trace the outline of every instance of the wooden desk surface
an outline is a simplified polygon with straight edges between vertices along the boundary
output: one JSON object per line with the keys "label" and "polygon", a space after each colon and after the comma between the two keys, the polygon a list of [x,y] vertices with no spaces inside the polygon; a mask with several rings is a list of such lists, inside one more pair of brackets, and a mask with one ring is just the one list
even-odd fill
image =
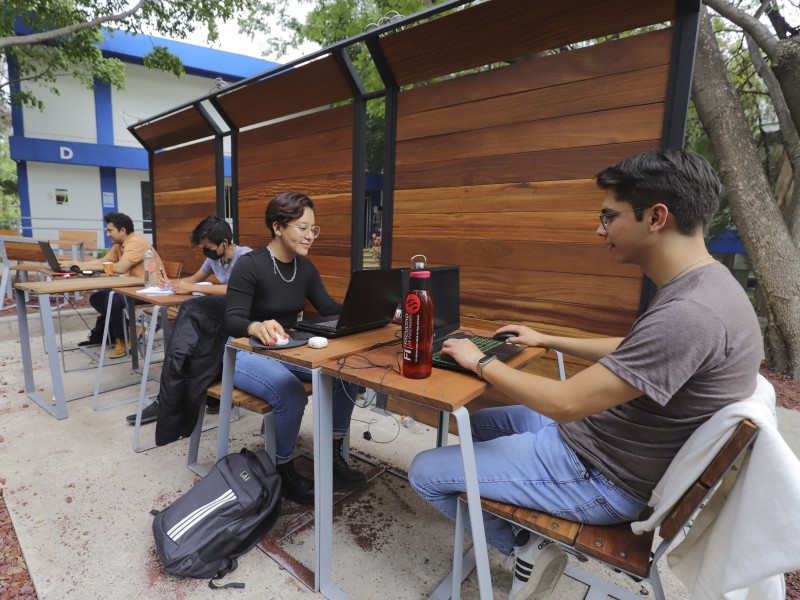
{"label": "wooden desk surface", "polygon": [[140,278],[137,286],[114,288],[114,293],[128,296],[148,304],[160,306],[172,306],[180,304],[196,296],[189,294],[157,294],[147,295],[139,293],[146,288],[142,286],[142,281]]}
{"label": "wooden desk surface", "polygon": [[129,286],[142,286],[143,282],[142,278],[128,276],[116,277],[111,277],[103,275],[96,275],[89,277],[65,277],[61,276],[51,281],[20,282],[14,285],[18,289],[39,294],[52,294],[113,288],[121,288]]}
{"label": "wooden desk surface", "polygon": [[306,346],[302,346],[284,350],[277,349],[261,350],[254,350],[249,343],[249,338],[239,338],[230,341],[230,345],[235,348],[253,352],[311,369],[319,367],[345,354],[360,353],[374,345],[399,340],[400,327],[396,325],[390,325],[378,329],[335,339],[331,339],[325,348],[317,349]]}
{"label": "wooden desk surface", "polygon": [[[423,379],[410,379],[404,377],[396,371],[402,363],[401,348],[398,340],[397,344],[359,353],[365,358],[350,357],[341,369],[335,360],[322,365],[322,373],[333,376],[340,376],[344,379],[369,388],[440,410],[451,412],[463,406],[486,391],[488,385],[474,375],[434,367],[430,377]],[[544,354],[544,348],[527,348],[506,362],[509,366],[520,368],[530,361]],[[491,335],[490,331],[469,328],[474,335]],[[369,363],[365,359],[383,367],[363,368]]]}

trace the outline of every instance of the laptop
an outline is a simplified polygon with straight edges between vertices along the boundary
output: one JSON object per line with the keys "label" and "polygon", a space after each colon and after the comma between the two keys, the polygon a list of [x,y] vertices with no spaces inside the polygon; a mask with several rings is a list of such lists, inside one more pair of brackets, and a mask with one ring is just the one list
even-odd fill
{"label": "laptop", "polygon": [[402,275],[401,269],[377,269],[373,270],[362,270],[353,272],[346,293],[341,314],[337,316],[320,317],[296,322],[295,328],[328,338],[335,338],[383,327],[390,322],[401,299]]}
{"label": "laptop", "polygon": [[52,272],[52,275],[56,276],[60,276],[80,274],[80,271],[63,271],[61,266],[52,248],[48,242],[39,240],[38,243],[48,265]]}
{"label": "laptop", "polygon": [[[432,364],[435,367],[464,372],[473,373],[470,369],[463,368],[449,356],[443,356],[440,351],[445,340],[449,337],[470,338],[486,355],[492,355],[504,362],[525,349],[525,345],[509,343],[488,337],[476,336],[461,332],[453,333],[460,328],[460,267],[452,265],[433,267],[425,269],[431,272],[431,281],[430,286],[434,303],[434,336]],[[404,294],[408,291],[409,269],[404,269]]]}

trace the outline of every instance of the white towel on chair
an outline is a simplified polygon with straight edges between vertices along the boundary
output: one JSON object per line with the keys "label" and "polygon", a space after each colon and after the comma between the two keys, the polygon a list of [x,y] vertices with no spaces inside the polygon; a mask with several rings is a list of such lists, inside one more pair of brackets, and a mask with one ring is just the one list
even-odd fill
{"label": "white towel on chair", "polygon": [[658,525],[687,489],[702,473],[709,461],[727,440],[738,423],[744,418],[749,418],[761,428],[751,453],[730,489],[720,489],[700,513],[688,535],[668,556],[668,564],[697,600],[784,600],[785,586],[782,574],[800,568],[800,522],[795,513],[800,504],[800,462],[777,431],[774,388],[759,374],[756,392],[749,399],[725,407],[695,431],[677,455],[654,490],[649,503],[655,510],[649,519],[631,524],[635,533],[652,530]]}

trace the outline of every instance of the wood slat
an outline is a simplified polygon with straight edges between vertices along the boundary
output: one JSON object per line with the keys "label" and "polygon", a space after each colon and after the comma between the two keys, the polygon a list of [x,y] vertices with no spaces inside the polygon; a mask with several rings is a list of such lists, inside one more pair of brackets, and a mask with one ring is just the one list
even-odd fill
{"label": "wood slat", "polygon": [[548,151],[552,150],[634,142],[660,138],[664,107],[662,103],[647,105],[555,118],[549,120],[515,124],[461,132],[446,135],[399,141],[397,145],[396,163],[397,167],[424,162],[434,163],[490,156]]}
{"label": "wood slat", "polygon": [[218,105],[239,130],[243,127],[339,102],[352,98],[351,90],[332,56],[328,55],[322,58],[282,72],[263,80],[218,96]]}
{"label": "wood slat", "polygon": [[[506,242],[527,241],[566,242],[601,245],[604,241],[595,234],[599,225],[597,211],[572,211],[568,212],[506,213],[458,214],[443,215],[432,221],[426,214],[408,214],[396,215],[393,226],[393,239],[402,238],[424,239],[434,237],[446,239],[494,240],[499,243]],[[502,235],[502,241],[495,238]]]}
{"label": "wood slat", "polygon": [[422,162],[398,166],[395,175],[395,189],[411,189],[491,184],[524,181],[545,181],[579,179],[592,177],[603,168],[614,164],[634,153],[658,148],[660,144],[660,135],[651,139],[617,144],[609,144],[533,152],[526,152],[443,161]]}
{"label": "wood slat", "polygon": [[494,97],[554,86],[669,64],[673,29],[664,29],[622,39],[520,61],[507,66],[460,77],[446,79],[433,85],[412,88],[401,91],[398,98],[398,114],[401,118],[409,114]]}
{"label": "wood slat", "polygon": [[147,148],[153,151],[189,142],[214,135],[214,130],[194,106],[190,106],[155,121],[150,122],[134,128],[136,134]]}
{"label": "wood slat", "polygon": [[751,420],[743,420],[736,428],[731,436],[708,466],[699,479],[700,482],[710,488],[720,479],[734,462],[743,449],[751,442],[758,433],[759,429]]}
{"label": "wood slat", "polygon": [[574,544],[575,549],[585,554],[599,559],[606,563],[641,577],[646,577],[648,573],[652,545],[654,536],[653,532],[647,532],[641,535],[634,534],[629,523],[618,524],[620,525],[602,526],[583,525]]}
{"label": "wood slat", "polygon": [[528,0],[496,0],[470,7],[431,21],[382,36],[379,42],[398,84],[404,85],[484,65],[648,25],[665,22],[674,18],[674,3],[657,0],[611,0],[601,3],[584,0],[563,0],[557,3],[532,3]]}
{"label": "wood slat", "polygon": [[516,241],[512,244],[498,244],[491,240],[420,238],[392,238],[394,267],[406,268],[414,254],[421,253],[427,257],[431,266],[457,264],[463,267],[470,266],[496,268],[501,265],[508,269],[527,269],[534,268],[538,271],[598,275],[641,279],[641,269],[635,266],[619,264],[611,258],[607,249],[596,244],[588,244],[536,241]]}
{"label": "wood slat", "polygon": [[508,95],[411,114],[398,120],[397,137],[399,141],[470,130],[554,119],[562,117],[664,102],[667,88],[668,64],[652,68]]}
{"label": "wood slat", "polygon": [[351,105],[343,105],[291,118],[240,132],[238,143],[259,145],[263,143],[289,141],[341,128],[352,127],[353,119],[353,110]]}
{"label": "wood slat", "polygon": [[249,166],[254,162],[270,163],[282,159],[296,159],[335,150],[348,150],[352,148],[353,136],[351,124],[348,123],[341,127],[308,134],[284,140],[271,140],[262,130],[269,130],[269,127],[258,128],[250,131],[244,132],[239,136],[239,160],[240,166]]}
{"label": "wood slat", "polygon": [[394,214],[434,214],[466,213],[542,211],[599,210],[605,193],[598,188],[594,179],[578,179],[576,180],[510,183],[489,185],[442,187],[426,189],[398,190],[394,196]]}
{"label": "wood slat", "polygon": [[637,316],[636,311],[619,309],[614,307],[594,307],[588,305],[540,301],[523,298],[507,298],[461,290],[461,317],[474,317],[512,323],[528,320],[555,326],[572,328],[597,335],[616,336],[626,336]]}
{"label": "wood slat", "polygon": [[520,507],[514,512],[513,521],[535,532],[540,533],[559,542],[569,545],[573,545],[581,528],[581,524],[571,521],[559,518],[542,511]]}
{"label": "wood slat", "polygon": [[460,287],[465,290],[476,290],[491,296],[500,295],[511,298],[521,298],[532,301],[557,302],[600,307],[608,307],[632,311],[638,310],[641,278],[626,278],[580,274],[548,273],[531,270],[517,270],[469,267],[460,269]]}

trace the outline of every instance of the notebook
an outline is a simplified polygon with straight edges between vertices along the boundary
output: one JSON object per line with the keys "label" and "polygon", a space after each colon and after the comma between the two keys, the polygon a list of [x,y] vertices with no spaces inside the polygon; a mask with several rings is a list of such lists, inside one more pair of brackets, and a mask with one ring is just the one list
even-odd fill
{"label": "notebook", "polygon": [[52,275],[56,276],[80,274],[80,271],[63,271],[61,266],[52,248],[48,242],[39,240],[39,245],[48,265],[52,272]]}
{"label": "notebook", "polygon": [[326,338],[335,338],[383,327],[390,322],[401,299],[402,273],[400,269],[357,270],[352,274],[344,300],[342,312],[338,317],[332,316],[298,321],[294,328],[303,331],[307,331]]}
{"label": "notebook", "polygon": [[[506,342],[487,337],[470,335],[465,333],[460,332],[448,337],[455,338],[460,338],[465,337],[472,340],[486,355],[493,355],[500,361],[505,362],[520,352],[528,346]],[[434,345],[434,353],[432,359],[432,363],[434,367],[471,373],[474,374],[473,370],[462,367],[452,357],[443,355],[440,353],[442,342],[438,346]]]}

